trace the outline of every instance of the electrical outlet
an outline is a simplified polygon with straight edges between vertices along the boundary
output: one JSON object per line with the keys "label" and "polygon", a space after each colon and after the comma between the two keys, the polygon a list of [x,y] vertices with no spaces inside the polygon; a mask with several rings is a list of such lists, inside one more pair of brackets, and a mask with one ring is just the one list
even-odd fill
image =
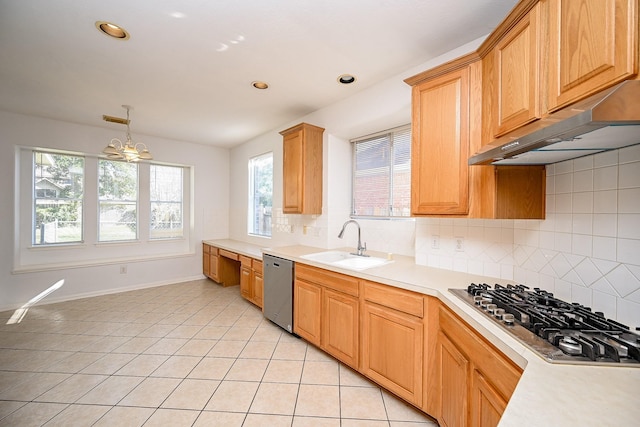
{"label": "electrical outlet", "polygon": [[121,266],[120,267],[120,274],[127,274],[127,266],[125,265]]}
{"label": "electrical outlet", "polygon": [[455,250],[459,252],[463,252],[464,250],[464,238],[460,237],[456,237],[455,240]]}
{"label": "electrical outlet", "polygon": [[439,236],[435,235],[431,237],[431,248],[434,249],[439,249]]}

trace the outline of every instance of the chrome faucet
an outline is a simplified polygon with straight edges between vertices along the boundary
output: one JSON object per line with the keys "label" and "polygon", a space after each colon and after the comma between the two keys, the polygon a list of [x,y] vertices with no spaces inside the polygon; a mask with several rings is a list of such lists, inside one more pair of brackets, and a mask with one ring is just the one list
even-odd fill
{"label": "chrome faucet", "polygon": [[343,238],[346,226],[351,223],[355,224],[358,228],[358,241],[357,252],[351,254],[359,256],[367,257],[370,256],[364,253],[366,250],[366,243],[362,246],[361,239],[361,234],[360,225],[354,220],[347,220],[343,225],[342,229],[339,234],[337,238]]}

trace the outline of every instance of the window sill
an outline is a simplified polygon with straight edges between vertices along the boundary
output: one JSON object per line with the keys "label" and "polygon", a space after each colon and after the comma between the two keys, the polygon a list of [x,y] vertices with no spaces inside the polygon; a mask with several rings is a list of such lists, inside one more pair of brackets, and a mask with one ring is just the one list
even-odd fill
{"label": "window sill", "polygon": [[197,254],[193,251],[187,252],[146,256],[141,256],[117,258],[113,258],[102,260],[92,260],[45,264],[36,264],[13,267],[12,274],[19,274],[41,272],[45,271],[64,270],[77,268],[98,267],[108,265],[152,261],[182,257],[190,257]]}
{"label": "window sill", "polygon": [[268,236],[256,234],[248,233],[249,238],[250,237],[261,238],[267,240],[273,239],[272,238],[272,236]]}

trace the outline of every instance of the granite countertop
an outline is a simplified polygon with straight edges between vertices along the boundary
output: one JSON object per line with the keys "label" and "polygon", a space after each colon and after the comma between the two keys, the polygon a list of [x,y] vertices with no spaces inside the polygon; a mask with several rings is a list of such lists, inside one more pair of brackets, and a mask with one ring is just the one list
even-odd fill
{"label": "granite countertop", "polygon": [[[340,268],[308,260],[300,256],[328,250],[306,246],[293,246],[266,248],[231,240],[206,241],[204,242],[246,255],[260,258],[263,253],[381,283],[437,297],[516,363],[525,370],[500,421],[500,426],[614,426],[618,427],[635,426],[640,422],[640,406],[637,401],[640,384],[640,367],[565,365],[548,363],[514,338],[498,325],[448,291],[453,288],[466,288],[470,282],[509,283],[503,280],[417,265],[412,257],[394,255],[391,263],[361,271]],[[368,252],[372,256],[387,257],[386,253]],[[354,248],[341,249],[349,251]]]}

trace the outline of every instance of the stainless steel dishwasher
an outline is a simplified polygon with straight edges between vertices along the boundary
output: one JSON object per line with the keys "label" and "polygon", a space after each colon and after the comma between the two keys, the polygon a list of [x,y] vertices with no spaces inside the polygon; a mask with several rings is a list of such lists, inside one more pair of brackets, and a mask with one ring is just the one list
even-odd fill
{"label": "stainless steel dishwasher", "polygon": [[263,255],[264,279],[263,310],[264,316],[290,333],[293,333],[293,274],[294,262],[286,259],[265,254]]}

